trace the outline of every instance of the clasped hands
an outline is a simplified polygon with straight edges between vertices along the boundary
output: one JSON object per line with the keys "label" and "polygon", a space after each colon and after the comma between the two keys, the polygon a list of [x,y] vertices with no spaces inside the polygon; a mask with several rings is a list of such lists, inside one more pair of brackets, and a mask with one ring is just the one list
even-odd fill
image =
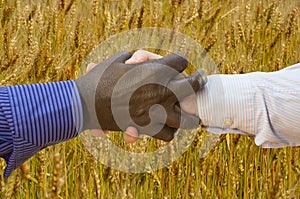
{"label": "clasped hands", "polygon": [[187,129],[193,129],[198,127],[200,120],[197,114],[195,95],[206,83],[206,77],[203,71],[199,70],[190,76],[185,76],[181,74],[188,65],[187,59],[179,54],[172,54],[165,57],[142,50],[138,50],[133,54],[129,52],[125,51],[117,53],[99,64],[89,64],[87,68],[87,74],[75,81],[80,95],[83,111],[83,130],[91,129],[93,135],[98,136],[113,131],[125,131],[124,138],[129,143],[134,142],[143,134],[166,141],[171,141],[178,128]]}

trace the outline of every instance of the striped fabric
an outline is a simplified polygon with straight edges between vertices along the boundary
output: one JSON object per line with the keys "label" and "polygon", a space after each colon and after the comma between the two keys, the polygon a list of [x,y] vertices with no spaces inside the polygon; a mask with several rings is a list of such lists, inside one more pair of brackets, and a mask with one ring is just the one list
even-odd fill
{"label": "striped fabric", "polygon": [[13,140],[12,135],[12,131],[14,131],[11,108],[10,101],[7,89],[6,87],[0,87],[0,157],[2,157],[6,160],[8,160],[9,154],[11,154],[12,150],[12,146]]}
{"label": "striped fabric", "polygon": [[268,73],[258,72],[241,75],[213,75],[208,77],[208,82],[204,90],[199,93],[198,98],[198,112],[204,126],[208,131],[219,134],[228,133],[233,133],[246,134],[255,136],[255,143],[260,146],[267,148],[274,148],[288,146],[300,146],[300,63],[276,72],[272,72]]}
{"label": "striped fabric", "polygon": [[6,87],[1,87],[0,97],[2,97],[0,108],[0,138],[1,142],[0,147],[0,151],[1,157],[5,158],[7,165],[3,177],[7,178],[13,170],[20,166],[21,164],[40,150],[48,146],[76,137],[81,130],[83,121],[82,114],[82,109],[79,95],[74,81],[66,81],[51,83],[26,85]]}

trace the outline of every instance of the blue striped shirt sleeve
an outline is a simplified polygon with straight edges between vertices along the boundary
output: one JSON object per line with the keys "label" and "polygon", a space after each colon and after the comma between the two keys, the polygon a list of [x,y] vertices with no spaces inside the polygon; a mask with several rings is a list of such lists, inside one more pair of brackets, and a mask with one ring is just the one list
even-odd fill
{"label": "blue striped shirt sleeve", "polygon": [[12,117],[11,106],[7,88],[5,87],[0,87],[0,157],[2,157],[7,161],[12,151],[12,145],[13,141],[12,136],[12,132],[14,129]]}
{"label": "blue striped shirt sleeve", "polygon": [[300,146],[300,63],[279,71],[266,73],[258,72],[240,75],[213,75],[208,77],[208,82],[204,90],[197,95],[199,117],[201,118],[204,128],[211,132],[220,134],[227,133],[235,133],[246,134],[255,136],[255,143],[260,146],[267,148],[275,148],[287,146]]}
{"label": "blue striped shirt sleeve", "polygon": [[48,146],[74,138],[81,132],[83,122],[81,102],[77,88],[74,81],[60,82],[37,84],[4,87],[0,87],[0,155],[6,160],[7,164],[3,177],[8,177],[12,171],[18,167],[40,150]]}

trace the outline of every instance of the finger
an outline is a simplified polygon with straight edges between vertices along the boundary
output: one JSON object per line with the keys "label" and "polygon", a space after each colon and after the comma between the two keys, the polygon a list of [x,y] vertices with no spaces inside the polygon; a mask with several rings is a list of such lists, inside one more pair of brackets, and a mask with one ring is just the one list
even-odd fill
{"label": "finger", "polygon": [[131,126],[129,126],[126,130],[124,135],[124,139],[127,143],[131,143],[136,142],[139,138],[138,132],[136,128]]}
{"label": "finger", "polygon": [[170,126],[170,127],[178,129],[180,126],[181,118],[180,109],[179,111],[175,111],[173,108],[173,110],[168,112],[167,114],[166,125]]}
{"label": "finger", "polygon": [[177,130],[178,129],[174,128],[164,125],[162,129],[157,133],[154,135],[151,136],[154,138],[159,139],[164,141],[169,142],[174,138],[174,134],[175,134]]}
{"label": "finger", "polygon": [[99,129],[93,129],[89,131],[92,133],[90,134],[96,137],[104,136],[105,134],[103,130]]}
{"label": "finger", "polygon": [[190,76],[185,72],[183,71],[181,74],[186,77],[186,76]]}
{"label": "finger", "polygon": [[[166,141],[170,141],[172,140],[177,129],[167,126],[166,125],[162,123],[154,122],[154,124],[152,123],[151,125],[143,126],[135,126],[136,130],[137,128],[138,135],[147,135],[152,137],[158,139]],[[136,136],[136,135],[137,134],[133,135]],[[133,126],[135,125],[130,125]]]}
{"label": "finger", "polygon": [[113,62],[121,63],[125,63],[127,59],[128,60],[132,55],[132,53],[127,51],[122,51],[113,56],[114,57],[114,61]]}
{"label": "finger", "polygon": [[200,74],[200,75],[198,79],[199,85],[200,85],[200,89],[204,87],[206,85],[207,81],[207,77],[206,73],[202,70],[198,70],[195,72]]}
{"label": "finger", "polygon": [[198,128],[199,125],[201,121],[199,117],[191,114],[189,114],[183,111],[181,111],[181,120],[180,127],[178,128],[185,129],[194,129]]}
{"label": "finger", "polygon": [[170,126],[170,127],[178,129],[178,128],[185,129],[193,129],[198,127],[200,122],[200,119],[196,116],[185,112],[181,110],[175,110],[168,112],[167,116],[166,125]]}
{"label": "finger", "polygon": [[135,64],[143,62],[149,60],[159,59],[163,57],[162,56],[157,54],[152,53],[144,50],[139,50],[135,52],[130,59],[129,59],[124,63],[129,64]]}
{"label": "finger", "polygon": [[108,66],[112,64],[114,62],[121,62],[125,63],[125,61],[131,57],[132,53],[131,53],[127,51],[123,51],[119,52],[106,59],[95,66],[89,64],[88,67],[87,72],[91,72],[91,70],[95,70],[95,74],[97,74],[96,70],[101,70],[106,67],[102,67],[104,66]]}
{"label": "finger", "polygon": [[90,72],[97,64],[93,63],[89,63],[86,69],[86,73]]}
{"label": "finger", "polygon": [[125,133],[124,136],[124,140],[128,143],[133,143],[139,140],[140,139],[133,136],[129,135]]}
{"label": "finger", "polygon": [[93,129],[89,131],[92,133],[90,134],[96,137],[98,137],[106,135],[110,133],[110,131],[106,130],[97,129]]}
{"label": "finger", "polygon": [[171,67],[180,73],[184,71],[187,67],[188,65],[188,61],[183,55],[178,53],[174,53],[174,54],[169,55],[158,60],[159,63],[165,64]]}
{"label": "finger", "polygon": [[207,81],[207,78],[204,72],[205,71],[200,70],[196,72],[191,76],[186,77],[178,79],[173,80],[169,83],[168,88],[175,94],[177,101],[181,101],[184,98],[190,95],[194,94],[204,87]]}

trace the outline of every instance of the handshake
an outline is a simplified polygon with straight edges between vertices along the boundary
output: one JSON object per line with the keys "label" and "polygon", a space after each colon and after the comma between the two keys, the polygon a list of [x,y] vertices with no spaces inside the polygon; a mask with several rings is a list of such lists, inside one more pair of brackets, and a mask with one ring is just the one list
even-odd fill
{"label": "handshake", "polygon": [[130,143],[135,141],[143,134],[165,141],[171,141],[178,128],[185,129],[193,129],[198,127],[200,123],[197,111],[196,97],[195,93],[205,86],[207,80],[205,74],[202,70],[197,71],[191,76],[186,76],[181,73],[188,67],[188,62],[186,58],[179,54],[172,54],[165,57],[145,51],[139,50],[133,54],[125,51],[117,53],[99,64],[89,64],[87,68],[87,74],[79,79],[75,80],[81,100],[83,115],[83,130],[91,129],[92,134],[96,136],[106,134],[110,131],[125,131],[124,140]]}
{"label": "handshake", "polygon": [[[191,76],[184,76],[182,73],[188,65],[187,59],[177,53],[164,57],[144,51],[138,51],[133,54],[129,52],[120,52],[98,64],[90,64],[87,69],[87,74],[77,80],[38,84],[0,87],[0,116],[1,120],[0,131],[0,157],[6,157],[7,166],[4,173],[4,177],[8,177],[12,171],[38,151],[48,146],[76,137],[80,131],[90,129],[93,135],[99,136],[110,131],[125,131],[124,138],[129,143],[138,140],[140,135],[146,135],[166,141],[171,141],[178,129],[195,129],[200,123],[200,116],[202,120],[202,126],[211,132],[219,134],[231,132],[251,135],[255,135],[255,143],[260,146],[267,147],[299,146],[300,141],[299,104],[299,83],[300,65],[298,64],[276,72],[264,73],[259,72],[240,75],[213,75],[208,77],[210,82],[206,85],[207,79],[203,71],[199,70]],[[197,95],[196,101],[196,93],[202,89]],[[13,120],[9,118],[17,118]]]}

